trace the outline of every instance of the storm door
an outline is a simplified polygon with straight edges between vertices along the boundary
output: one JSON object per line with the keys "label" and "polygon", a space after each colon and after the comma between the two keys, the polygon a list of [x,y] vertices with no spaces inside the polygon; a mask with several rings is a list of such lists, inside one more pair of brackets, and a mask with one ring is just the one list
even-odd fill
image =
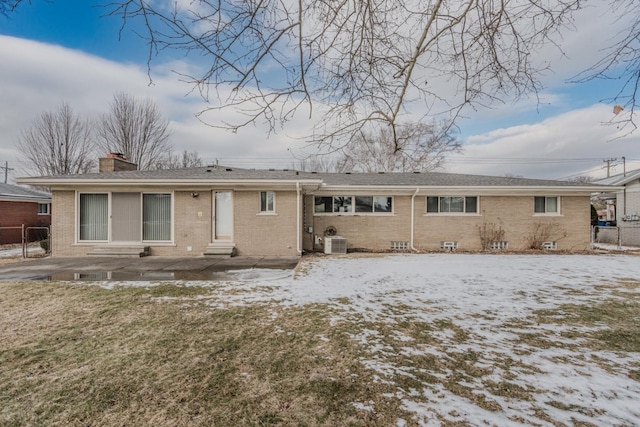
{"label": "storm door", "polygon": [[214,224],[213,229],[214,231],[213,240],[232,240],[233,236],[233,216],[232,195],[232,191],[214,191],[214,210],[213,208],[214,215],[213,220]]}

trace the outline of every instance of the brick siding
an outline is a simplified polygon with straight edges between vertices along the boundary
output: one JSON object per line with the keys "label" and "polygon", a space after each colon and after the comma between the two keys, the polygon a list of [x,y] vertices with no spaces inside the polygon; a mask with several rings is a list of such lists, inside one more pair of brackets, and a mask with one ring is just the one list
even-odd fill
{"label": "brick siding", "polygon": [[[38,215],[38,202],[0,201],[0,227],[19,227],[23,224],[27,227],[37,227],[50,225],[51,221],[51,215]],[[0,229],[0,244],[19,243],[22,241],[21,230],[15,229],[5,230],[7,229]],[[34,230],[29,233],[29,240],[38,240],[41,235]]]}
{"label": "brick siding", "polygon": [[[548,216],[537,216],[533,214],[534,196],[479,196],[479,214],[441,215],[426,215],[426,197],[418,195],[415,199],[414,214],[414,247],[420,250],[440,250],[440,241],[458,241],[460,250],[481,250],[480,229],[486,222],[501,227],[505,233],[503,240],[508,241],[510,250],[527,250],[535,227],[548,228],[551,232],[549,240],[557,241],[559,250],[578,251],[588,249],[590,244],[590,201],[588,196],[560,197],[561,209],[560,215]],[[297,256],[297,196],[295,191],[275,191],[275,214],[260,214],[259,190],[233,191],[233,240],[239,255],[254,256],[266,255],[279,256]],[[324,230],[329,226],[336,227],[338,235],[346,237],[349,249],[374,250],[389,250],[392,241],[411,241],[411,196],[394,196],[394,214],[381,214],[313,215],[313,196],[305,196],[302,241],[302,248],[307,251],[322,250],[322,245],[314,245],[316,235],[324,238]],[[212,190],[204,190],[195,198],[191,196],[192,191],[175,191],[174,196],[174,242],[170,244],[151,244],[151,255],[178,256],[201,255],[212,240]],[[53,199],[52,250],[54,256],[75,256],[87,254],[93,244],[75,244],[75,193],[71,191],[53,191]],[[314,233],[307,233],[310,226]]]}
{"label": "brick siding", "polygon": [[[440,250],[441,241],[457,241],[461,250],[481,250],[480,230],[485,222],[494,224],[505,231],[503,241],[509,241],[509,250],[524,250],[529,248],[531,237],[536,227],[547,228],[550,232],[550,240],[557,241],[559,250],[578,251],[589,249],[590,243],[590,200],[589,196],[575,197],[561,197],[561,212],[558,216],[534,215],[534,196],[484,196],[479,198],[479,214],[426,215],[426,198],[418,195],[415,199],[414,214],[415,225],[414,232],[414,247],[419,250],[433,251]],[[394,196],[394,213],[390,215],[385,214],[373,215],[346,214],[342,215],[313,215],[313,196],[306,196],[305,223],[311,225],[314,231],[313,235],[305,234],[304,245],[305,250],[322,250],[322,245],[314,245],[314,234],[324,238],[324,230],[329,226],[335,227],[338,235],[345,237],[349,249],[379,250],[389,250],[392,241],[411,241],[411,196]]]}

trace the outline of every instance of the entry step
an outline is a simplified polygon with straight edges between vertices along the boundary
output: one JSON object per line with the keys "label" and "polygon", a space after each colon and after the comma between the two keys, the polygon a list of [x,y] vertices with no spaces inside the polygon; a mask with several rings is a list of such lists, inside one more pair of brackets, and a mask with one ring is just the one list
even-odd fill
{"label": "entry step", "polygon": [[98,256],[120,256],[139,257],[150,256],[150,247],[141,245],[114,246],[110,245],[103,245],[101,246],[94,246],[91,251],[88,252],[87,255]]}
{"label": "entry step", "polygon": [[227,256],[232,257],[236,255],[237,251],[236,252],[235,242],[213,242],[209,244],[203,254],[209,256],[213,255],[214,256]]}

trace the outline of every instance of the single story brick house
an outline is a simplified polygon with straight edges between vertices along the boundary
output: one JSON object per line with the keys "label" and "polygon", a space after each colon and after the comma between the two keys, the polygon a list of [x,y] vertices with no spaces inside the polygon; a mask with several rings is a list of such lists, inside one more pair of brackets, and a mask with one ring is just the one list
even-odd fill
{"label": "single story brick house", "polygon": [[[45,227],[51,225],[51,194],[25,187],[2,183],[0,183],[0,244],[18,243],[22,242],[22,233],[21,226],[30,227]],[[28,236],[29,240],[37,240],[38,236],[47,234],[35,230],[29,232]]]}
{"label": "single story brick house", "polygon": [[524,250],[532,246],[571,251],[590,249],[590,196],[592,192],[613,191],[610,187],[559,181],[438,173],[318,173],[289,170],[258,170],[213,166],[170,170],[138,171],[122,158],[101,159],[100,173],[76,175],[21,178],[20,183],[50,187],[53,197],[52,256],[75,256],[91,254],[123,254],[132,248],[141,255],[181,256],[211,254],[259,256],[298,256],[307,251],[327,251],[339,241],[341,249],[375,251],[398,250],[418,251],[499,249]]}

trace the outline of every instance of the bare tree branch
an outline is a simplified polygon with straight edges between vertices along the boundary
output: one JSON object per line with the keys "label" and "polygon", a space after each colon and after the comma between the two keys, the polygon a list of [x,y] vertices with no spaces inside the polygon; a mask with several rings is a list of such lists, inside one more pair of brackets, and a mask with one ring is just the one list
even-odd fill
{"label": "bare tree branch", "polygon": [[57,110],[43,113],[33,121],[31,128],[22,132],[18,145],[19,154],[25,165],[25,169],[31,173],[36,173],[42,175],[61,175],[87,173],[96,166],[95,146],[90,123],[76,115],[68,105],[63,103]]}
{"label": "bare tree branch", "polygon": [[[354,141],[361,131],[376,132],[375,128],[388,127],[396,148],[400,149],[398,124],[436,113],[445,113],[454,118],[465,105],[475,107],[539,92],[539,74],[544,70],[534,62],[533,55],[538,48],[553,42],[559,31],[571,25],[572,13],[581,6],[580,0],[470,0],[454,1],[432,0],[413,1],[401,0],[251,0],[247,1],[203,0],[176,3],[171,9],[147,0],[125,0],[111,4],[111,12],[124,20],[143,19],[151,56],[164,49],[176,49],[205,60],[206,70],[198,75],[183,75],[212,106],[198,117],[207,124],[235,131],[250,124],[266,122],[270,131],[275,131],[302,108],[321,113],[310,141],[332,149]],[[229,109],[238,113],[235,123],[211,120],[217,111]]]}
{"label": "bare tree branch", "polygon": [[616,0],[611,2],[611,7],[617,11],[620,30],[614,33],[610,46],[605,50],[604,55],[599,61],[583,72],[573,78],[573,81],[581,83],[594,80],[615,80],[621,83],[618,92],[603,100],[607,102],[624,108],[615,108],[611,118],[608,123],[617,127],[623,131],[625,135],[632,133],[637,129],[635,116],[636,110],[640,105],[638,101],[638,90],[640,86],[640,3],[633,0]]}
{"label": "bare tree branch", "polygon": [[159,159],[156,163],[152,165],[151,169],[177,169],[184,168],[199,167],[203,165],[203,162],[196,151],[190,152],[184,149],[183,152],[179,154],[175,153],[170,153],[163,158]]}
{"label": "bare tree branch", "polygon": [[382,127],[376,133],[361,131],[351,142],[330,155],[314,155],[300,160],[294,167],[304,170],[314,170],[320,172],[346,172],[350,171],[369,172],[427,172],[442,168],[448,154],[462,151],[460,143],[454,135],[454,129],[449,121],[434,121],[428,124],[422,123],[405,123],[397,125],[392,129],[388,127]]}
{"label": "bare tree branch", "polygon": [[128,159],[137,164],[139,169],[144,170],[151,168],[171,153],[169,122],[161,116],[159,109],[154,102],[149,99],[138,101],[133,97],[123,93],[117,93],[114,97],[108,113],[102,115],[97,123],[98,147],[105,154],[109,152],[118,152],[124,154]]}

